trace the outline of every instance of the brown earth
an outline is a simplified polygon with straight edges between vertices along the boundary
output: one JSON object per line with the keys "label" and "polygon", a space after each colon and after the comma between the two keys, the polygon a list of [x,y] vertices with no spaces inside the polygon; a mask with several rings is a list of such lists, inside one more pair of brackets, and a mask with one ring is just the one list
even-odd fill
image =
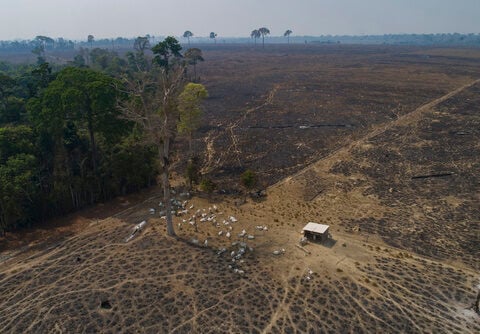
{"label": "brown earth", "polygon": [[[179,239],[165,238],[164,220],[159,217],[159,188],[75,215],[72,225],[54,224],[53,240],[36,240],[33,231],[28,245],[11,235],[4,241],[4,250],[0,255],[0,332],[27,333],[117,332],[136,333],[363,333],[479,333],[480,317],[470,308],[480,287],[479,160],[480,88],[474,66],[480,58],[480,52],[451,50],[366,47],[320,47],[314,49],[281,49],[253,53],[239,50],[207,50],[206,56],[219,61],[217,72],[207,62],[201,70],[213,96],[208,103],[206,125],[198,142],[204,140],[209,148],[206,167],[221,185],[236,177],[236,171],[248,166],[260,172],[269,186],[266,198],[237,206],[235,197],[218,195],[193,197],[184,205],[188,212],[174,219]],[[310,243],[305,247],[310,255],[297,247],[303,225],[310,220],[331,225],[333,240],[325,245]],[[339,123],[349,119],[351,128],[259,129],[255,138],[245,129],[256,124],[310,124]],[[288,100],[287,84],[301,81],[302,71],[305,84],[332,85],[331,92],[349,86],[330,99],[322,90],[299,92],[300,97]],[[147,219],[147,227],[130,241],[126,242],[134,224]],[[391,104],[393,84],[403,87],[397,98],[398,110]],[[332,105],[309,119],[312,104]],[[373,61],[382,70],[376,75],[363,68]],[[233,262],[231,252],[237,256],[242,245],[246,252]],[[241,89],[249,89],[248,79],[255,86],[242,98]],[[295,72],[280,79],[282,67]],[[320,69],[306,70],[314,65],[329,67],[320,75]],[[196,214],[197,229],[187,222]],[[275,52],[288,52],[288,56],[274,58]],[[360,88],[361,76],[365,76],[366,88]],[[362,102],[345,102],[356,95]],[[239,236],[243,229],[254,239]],[[251,110],[246,113],[244,101],[248,99]],[[256,226],[268,226],[268,230],[260,231]],[[446,176],[414,178],[433,174]],[[256,82],[254,62],[259,76]],[[241,159],[252,156],[248,163]],[[37,235],[48,236],[44,230]]]}

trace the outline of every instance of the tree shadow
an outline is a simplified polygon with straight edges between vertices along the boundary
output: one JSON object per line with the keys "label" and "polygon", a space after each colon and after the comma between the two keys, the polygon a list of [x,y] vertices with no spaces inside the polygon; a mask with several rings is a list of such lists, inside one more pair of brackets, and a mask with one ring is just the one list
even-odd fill
{"label": "tree shadow", "polygon": [[310,244],[320,245],[331,249],[332,248],[334,247],[337,242],[337,240],[336,240],[331,237],[330,237],[325,240],[324,241],[320,240],[307,239]]}

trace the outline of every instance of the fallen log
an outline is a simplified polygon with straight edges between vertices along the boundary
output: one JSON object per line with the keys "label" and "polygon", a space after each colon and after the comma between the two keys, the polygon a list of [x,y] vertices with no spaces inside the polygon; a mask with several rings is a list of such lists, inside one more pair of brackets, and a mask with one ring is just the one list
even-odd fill
{"label": "fallen log", "polygon": [[303,247],[297,244],[295,246],[302,250],[303,251],[307,254],[311,254],[312,253]]}
{"label": "fallen log", "polygon": [[430,174],[424,175],[412,176],[411,178],[412,180],[417,179],[435,178],[451,176],[455,173],[451,172],[448,172],[446,173]]}
{"label": "fallen log", "polygon": [[142,222],[138,224],[133,228],[132,232],[129,237],[126,238],[125,242],[129,242],[132,239],[140,232],[144,229],[147,224],[147,222],[146,221],[142,221]]}

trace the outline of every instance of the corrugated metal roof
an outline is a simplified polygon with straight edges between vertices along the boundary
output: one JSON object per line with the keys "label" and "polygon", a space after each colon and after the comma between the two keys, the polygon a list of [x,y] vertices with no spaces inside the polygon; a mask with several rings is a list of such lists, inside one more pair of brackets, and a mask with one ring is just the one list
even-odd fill
{"label": "corrugated metal roof", "polygon": [[320,224],[312,222],[309,222],[303,229],[303,231],[305,231],[317,233],[322,234],[326,232],[329,228],[329,225]]}

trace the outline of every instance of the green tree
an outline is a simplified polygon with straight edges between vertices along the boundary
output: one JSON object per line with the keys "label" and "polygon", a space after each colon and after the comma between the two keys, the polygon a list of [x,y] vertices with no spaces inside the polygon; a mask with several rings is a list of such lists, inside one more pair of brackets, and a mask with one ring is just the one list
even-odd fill
{"label": "green tree", "polygon": [[241,179],[242,185],[244,186],[247,191],[251,190],[256,186],[257,182],[257,177],[255,173],[252,170],[248,169],[243,173],[242,172]]}
{"label": "green tree", "polygon": [[188,63],[192,65],[193,65],[194,71],[194,81],[198,80],[197,79],[196,64],[200,61],[204,61],[201,50],[197,48],[190,48],[185,52],[184,56]]}
{"label": "green tree", "polygon": [[34,116],[41,126],[55,138],[59,145],[69,121],[75,123],[75,127],[87,131],[90,144],[91,160],[93,170],[96,174],[98,161],[96,133],[101,133],[107,141],[114,142],[121,128],[115,120],[118,114],[115,105],[117,92],[114,87],[113,79],[101,73],[89,69],[69,67],[61,71],[53,82],[52,81],[42,96],[40,108]]}
{"label": "green tree", "polygon": [[203,85],[194,83],[188,83],[178,98],[179,121],[177,127],[179,133],[187,135],[189,142],[189,154],[191,157],[192,151],[192,147],[193,133],[199,128],[202,113],[200,105],[203,99],[208,98],[208,93],[206,89]]}
{"label": "green tree", "polygon": [[32,128],[25,125],[18,126],[6,126],[0,128],[0,164],[4,164],[11,157],[17,154],[22,153],[29,154],[33,154],[35,150],[33,142],[34,142],[34,137]]}
{"label": "green tree", "polygon": [[9,227],[13,227],[19,223],[27,221],[29,217],[29,208],[31,209],[33,203],[38,189],[35,182],[36,170],[36,164],[35,157],[29,154],[22,153],[9,157],[5,163],[0,164],[0,234],[4,234]]}
{"label": "green tree", "polygon": [[192,35],[194,34],[190,31],[188,30],[184,32],[183,37],[186,38],[187,38],[188,42],[189,46],[190,44],[190,37],[194,36]]}
{"label": "green tree", "polygon": [[199,186],[201,191],[208,192],[206,193],[210,194],[215,190],[216,186],[214,182],[211,179],[207,178],[204,177],[201,181]]}
{"label": "green tree", "polygon": [[285,37],[287,37],[288,43],[289,45],[290,41],[290,35],[293,33],[292,30],[289,29],[285,31],[284,36]]}
{"label": "green tree", "polygon": [[162,68],[167,72],[178,64],[179,59],[183,57],[181,53],[182,48],[178,41],[174,37],[168,36],[170,37],[166,37],[164,41],[160,42],[151,49],[154,54],[153,62],[158,65]]}
{"label": "green tree", "polygon": [[260,28],[258,30],[262,37],[262,46],[264,49],[264,44],[265,36],[270,34],[270,30],[268,28],[264,27]]}
{"label": "green tree", "polygon": [[0,72],[0,124],[10,123],[19,121],[20,119],[21,110],[23,109],[23,101],[20,99],[14,96],[14,91],[16,87],[16,81],[12,78]]}
{"label": "green tree", "polygon": [[35,151],[34,143],[35,139],[32,129],[24,125],[18,126],[8,126],[0,128],[0,235],[7,229],[27,220],[30,215],[37,190],[35,179],[37,174],[36,167],[36,160],[33,154]]}
{"label": "green tree", "polygon": [[114,76],[117,76],[124,72],[126,67],[127,63],[123,58],[120,58],[116,52],[105,49],[96,48],[91,50],[89,54],[91,68],[97,70],[107,73]]}

